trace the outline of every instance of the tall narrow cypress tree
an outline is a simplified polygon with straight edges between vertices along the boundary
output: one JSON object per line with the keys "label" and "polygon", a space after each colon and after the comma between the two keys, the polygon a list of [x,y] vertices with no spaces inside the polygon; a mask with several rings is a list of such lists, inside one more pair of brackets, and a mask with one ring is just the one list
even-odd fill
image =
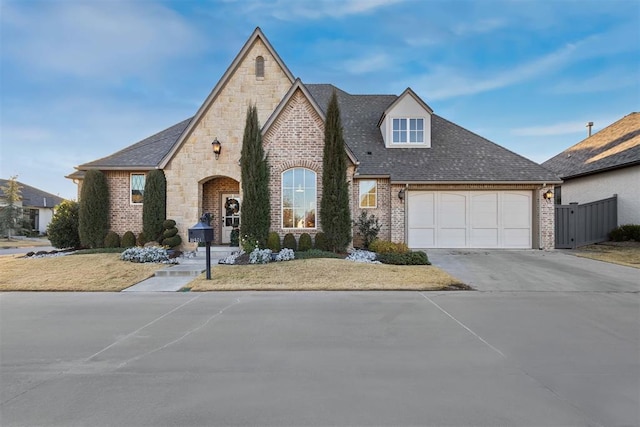
{"label": "tall narrow cypress tree", "polygon": [[107,181],[103,173],[98,170],[90,170],[86,172],[82,185],[79,204],[79,226],[78,228],[81,244],[86,247],[93,248],[98,248],[103,246],[105,237],[109,229],[109,194]]}
{"label": "tall narrow cypress tree", "polygon": [[322,183],[323,193],[321,204],[320,216],[322,229],[325,235],[328,248],[336,252],[344,252],[351,239],[351,219],[349,205],[348,185],[346,177],[347,160],[339,107],[335,90],[330,99],[326,112],[323,163],[323,176]]}
{"label": "tall narrow cypress tree", "polygon": [[163,231],[163,223],[166,218],[166,180],[163,170],[156,169],[149,172],[146,177],[144,189],[143,210],[143,230],[146,240],[150,241],[158,239]]}
{"label": "tall narrow cypress tree", "polygon": [[269,170],[262,143],[262,138],[256,105],[248,107],[241,156],[241,173],[242,189],[241,222],[240,229],[242,237],[246,236],[257,241],[262,248],[266,245],[270,224],[270,206],[268,182]]}

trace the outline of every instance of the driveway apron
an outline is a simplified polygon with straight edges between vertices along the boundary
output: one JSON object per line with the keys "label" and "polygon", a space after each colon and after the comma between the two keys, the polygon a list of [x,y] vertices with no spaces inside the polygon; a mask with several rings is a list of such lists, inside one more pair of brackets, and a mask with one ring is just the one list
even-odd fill
{"label": "driveway apron", "polygon": [[430,249],[428,252],[429,258],[434,265],[446,271],[475,289],[481,291],[562,291],[567,292],[580,291],[609,292],[640,292],[639,270],[634,268],[578,257],[567,251],[515,250],[498,250]]}

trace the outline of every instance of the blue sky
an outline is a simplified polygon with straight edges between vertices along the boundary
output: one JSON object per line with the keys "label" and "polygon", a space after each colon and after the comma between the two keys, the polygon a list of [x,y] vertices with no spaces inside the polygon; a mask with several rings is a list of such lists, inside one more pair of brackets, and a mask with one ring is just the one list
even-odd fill
{"label": "blue sky", "polygon": [[74,171],[74,166],[108,155],[195,114],[197,110],[256,26],[260,26],[292,73],[306,83],[331,83],[350,93],[398,94],[410,86],[437,114],[539,163],[585,138],[587,121],[594,121],[594,132],[640,108],[640,0],[582,1],[556,0],[515,1],[329,0],[230,0],[206,1],[98,0],[34,1],[0,0],[0,178],[16,175],[21,182],[67,198],[76,198],[75,184],[63,177]]}

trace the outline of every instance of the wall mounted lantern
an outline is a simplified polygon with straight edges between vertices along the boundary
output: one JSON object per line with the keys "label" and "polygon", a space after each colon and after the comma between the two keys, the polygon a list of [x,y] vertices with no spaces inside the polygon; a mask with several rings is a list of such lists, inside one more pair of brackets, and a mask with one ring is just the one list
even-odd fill
{"label": "wall mounted lantern", "polygon": [[405,196],[405,190],[404,188],[400,190],[398,194],[398,198],[401,200],[404,200]]}
{"label": "wall mounted lantern", "polygon": [[218,159],[221,152],[221,144],[216,137],[212,143],[212,147],[214,155],[216,160]]}
{"label": "wall mounted lantern", "polygon": [[549,189],[542,195],[543,199],[548,200],[546,201],[553,199],[554,195],[554,193]]}

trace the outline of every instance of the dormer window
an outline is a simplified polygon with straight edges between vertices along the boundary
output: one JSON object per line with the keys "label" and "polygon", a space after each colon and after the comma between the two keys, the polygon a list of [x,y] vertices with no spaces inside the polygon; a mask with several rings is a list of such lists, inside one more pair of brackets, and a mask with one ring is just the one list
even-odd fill
{"label": "dormer window", "polygon": [[413,143],[420,144],[424,143],[424,118],[392,118],[392,143],[397,144]]}
{"label": "dormer window", "polygon": [[261,56],[257,56],[255,62],[255,68],[256,78],[260,79],[265,77],[264,76],[264,58]]}

